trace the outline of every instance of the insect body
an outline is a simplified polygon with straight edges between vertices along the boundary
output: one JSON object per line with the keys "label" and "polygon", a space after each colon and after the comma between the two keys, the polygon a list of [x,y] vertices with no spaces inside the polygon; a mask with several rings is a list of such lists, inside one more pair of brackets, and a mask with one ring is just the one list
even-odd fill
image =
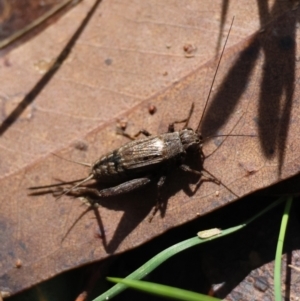
{"label": "insect body", "polygon": [[94,179],[105,182],[113,182],[116,180],[122,180],[134,178],[138,176],[146,176],[161,169],[174,165],[174,163],[182,163],[186,155],[186,151],[193,148],[201,148],[201,137],[191,129],[186,128],[178,132],[174,132],[166,133],[161,135],[133,141],[128,143],[116,150],[102,157],[93,165],[91,175],[92,173]]}
{"label": "insect body", "polygon": [[[192,169],[183,163],[188,153],[195,150],[200,152],[201,158],[203,158],[202,147],[202,137],[192,129],[187,127],[188,123],[193,111],[194,105],[193,103],[188,118],[184,120],[169,125],[169,132],[161,135],[151,137],[149,133],[141,130],[138,134],[142,133],[148,137],[137,140],[127,134],[123,133],[126,136],[134,140],[126,144],[102,157],[93,164],[89,176],[81,180],[71,188],[63,190],[61,194],[73,193],[78,194],[91,193],[100,197],[104,197],[113,196],[125,193],[143,186],[152,181],[158,180],[158,189],[162,186],[167,174],[174,166],[178,166],[184,170],[188,171],[201,175],[201,172]],[[114,186],[100,190],[80,186],[84,183],[93,179],[101,183],[108,183]],[[185,122],[184,128],[179,131],[174,131],[174,124]],[[33,187],[34,189],[47,187]]]}

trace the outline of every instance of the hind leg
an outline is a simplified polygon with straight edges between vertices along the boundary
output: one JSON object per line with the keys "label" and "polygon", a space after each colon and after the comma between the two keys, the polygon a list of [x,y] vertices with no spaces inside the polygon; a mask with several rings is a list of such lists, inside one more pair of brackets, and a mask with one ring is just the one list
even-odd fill
{"label": "hind leg", "polygon": [[103,197],[108,197],[120,195],[137,189],[151,182],[150,178],[144,177],[146,178],[140,178],[131,180],[115,186],[99,190],[95,188],[83,187],[77,187],[73,189],[66,193],[67,189],[62,189],[56,192],[60,195],[63,195],[64,193],[69,194],[74,196],[78,196],[91,195],[102,198]]}

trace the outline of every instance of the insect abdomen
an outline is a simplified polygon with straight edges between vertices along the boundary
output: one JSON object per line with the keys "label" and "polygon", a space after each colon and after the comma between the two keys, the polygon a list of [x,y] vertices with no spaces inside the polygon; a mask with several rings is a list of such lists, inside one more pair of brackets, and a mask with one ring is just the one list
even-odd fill
{"label": "insect abdomen", "polygon": [[115,181],[122,177],[123,170],[121,165],[120,164],[120,157],[118,153],[118,150],[115,150],[102,157],[93,165],[93,167],[92,171],[96,179],[100,180],[104,182],[110,182]]}

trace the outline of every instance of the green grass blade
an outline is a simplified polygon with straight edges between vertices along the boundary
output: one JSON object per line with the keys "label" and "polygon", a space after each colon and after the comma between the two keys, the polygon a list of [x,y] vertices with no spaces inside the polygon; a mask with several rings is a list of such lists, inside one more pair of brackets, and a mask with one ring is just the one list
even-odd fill
{"label": "green grass blade", "polygon": [[[131,279],[136,280],[141,279],[147,275],[164,262],[173,256],[189,248],[227,235],[235,232],[243,228],[259,217],[279,204],[287,198],[283,197],[280,198],[260,212],[243,223],[243,224],[223,230],[221,234],[206,239],[202,239],[198,237],[194,237],[181,242],[174,245],[166,249],[155,256],[138,269],[126,277],[126,279]],[[110,299],[118,294],[128,287],[123,283],[119,283],[114,286],[93,300],[94,301],[102,301]]]}
{"label": "green grass blade", "polygon": [[131,288],[151,294],[176,300],[193,301],[220,301],[220,299],[193,292],[186,290],[168,286],[150,282],[133,280],[116,278],[108,277],[107,280],[118,283],[122,283]]}
{"label": "green grass blade", "polygon": [[276,301],[280,301],[282,300],[281,295],[281,262],[283,247],[285,236],[288,221],[289,217],[289,214],[293,199],[292,197],[288,197],[285,207],[284,212],[281,223],[280,231],[278,239],[276,252],[274,270],[274,289],[275,299]]}

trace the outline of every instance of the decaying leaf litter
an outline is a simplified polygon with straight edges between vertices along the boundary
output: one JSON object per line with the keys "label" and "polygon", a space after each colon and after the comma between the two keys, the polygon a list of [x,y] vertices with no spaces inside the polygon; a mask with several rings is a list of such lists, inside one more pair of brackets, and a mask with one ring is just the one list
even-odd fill
{"label": "decaying leaf litter", "polygon": [[[187,198],[185,193],[179,192],[172,187],[169,193],[168,212],[164,219],[157,219],[154,230],[148,223],[144,226],[141,222],[149,212],[150,208],[146,208],[148,203],[134,194],[131,200],[127,201],[127,206],[106,207],[101,210],[101,217],[105,218],[104,224],[108,225],[107,233],[109,244],[109,250],[121,250],[141,243],[143,241],[139,237],[139,232],[144,238],[146,233],[150,236],[157,235],[161,231],[158,229],[168,229],[174,222],[181,223],[195,217],[195,212],[207,212],[213,208],[219,207],[220,201],[227,203],[231,198],[226,197],[220,190],[220,197],[215,199],[215,189],[205,183],[201,190],[201,196],[197,194],[191,198]],[[47,234],[47,230],[52,238],[43,243],[45,246],[45,250],[51,250],[51,246],[47,243],[52,241],[55,245],[61,245],[62,249],[67,250],[70,242],[75,240],[81,247],[81,252],[77,255],[89,254],[89,250],[94,250],[95,255],[95,259],[103,258],[101,254],[101,247],[94,240],[92,227],[95,223],[91,222],[90,219],[83,218],[62,246],[59,238],[55,240],[54,233],[61,237],[74,219],[82,210],[82,208],[74,206],[74,202],[69,199],[63,199],[59,201],[59,205],[55,204],[52,207],[53,198],[45,196],[38,200],[35,198],[34,203],[24,200],[24,194],[18,194],[16,190],[11,191],[11,186],[3,181],[3,183],[8,189],[6,192],[6,202],[0,202],[3,204],[15,204],[14,200],[19,200],[23,199],[22,206],[22,211],[19,229],[24,229],[30,230],[30,224],[25,223],[24,216],[31,212],[31,221],[38,220],[40,229],[44,229],[42,233]],[[239,152],[233,161],[233,154],[232,150],[237,148],[233,142],[233,138],[229,138],[218,155],[213,158],[209,158],[206,162],[207,169],[214,170],[214,174],[223,179],[240,195],[247,192],[249,188],[254,189],[268,185],[276,181],[277,176],[273,177],[271,171],[276,169],[276,161],[273,156],[271,161],[259,159],[259,149],[253,144],[245,141],[239,142],[240,146]],[[168,124],[174,120],[174,116],[186,116],[183,112],[187,112],[191,102],[199,100],[194,96],[199,94],[199,87],[209,86],[203,83],[203,78],[206,74],[205,69],[201,76],[193,74],[182,82],[173,85],[174,91],[164,92],[158,96],[154,103],[159,109],[152,120],[156,126],[160,121],[159,128],[165,130]],[[46,158],[39,167],[37,161],[35,166],[26,168],[25,181],[20,182],[20,178],[24,177],[24,172],[16,174],[14,178],[14,182],[23,183],[19,188],[23,193],[25,188],[37,183],[43,183],[46,178],[52,179],[58,174],[63,176],[65,180],[77,175],[74,168],[72,172],[66,164],[57,163],[57,158]],[[101,154],[126,142],[119,137],[117,139],[114,132],[115,122],[107,125],[109,128],[98,127],[103,133],[95,135],[95,132],[86,136],[84,140],[88,146],[88,152],[75,152],[70,158],[86,161],[92,158],[96,158],[99,154],[100,141],[110,141],[111,145],[106,146]],[[135,111],[130,111],[126,114],[127,120],[134,120],[134,124],[129,124],[128,132],[133,133],[145,122],[145,116],[142,105],[140,105],[141,112]],[[234,61],[234,51],[241,51],[251,45],[248,39],[248,42],[242,43],[234,49],[229,49],[225,61],[229,64]],[[250,115],[240,124],[236,132],[250,134],[255,133],[254,129],[244,129],[245,125],[252,125]],[[30,237],[25,240],[26,234],[23,230],[21,232],[24,241],[28,242],[33,241],[40,237],[37,232],[37,226],[30,233]],[[54,253],[50,253],[54,256],[47,256],[48,260],[56,256],[60,258],[64,258],[65,263],[76,256],[76,250],[68,253],[67,260],[62,254]],[[249,89],[246,92],[246,96],[249,96],[248,91],[251,91],[251,100],[259,99],[258,88],[253,88],[251,81]],[[287,168],[291,167],[290,171],[295,170],[297,159],[289,154],[286,154],[289,159]],[[237,120],[230,121],[227,114],[222,114],[228,117],[226,117],[226,128],[224,127],[222,132],[226,134]],[[225,164],[226,175],[211,165],[212,160],[218,166]],[[215,115],[220,117],[223,122],[225,120],[218,111],[212,113],[210,107],[208,113],[211,119]],[[202,108],[199,101],[199,107],[195,107],[195,115],[200,116]],[[70,157],[67,149],[57,153],[64,157]],[[254,156],[244,156],[249,149],[254,150]],[[120,223],[114,226],[108,223],[111,220],[120,220]],[[158,132],[154,125],[150,125],[149,130],[153,133]],[[167,113],[163,119],[160,114],[161,110],[163,112],[172,112],[172,117]],[[210,153],[210,144],[205,144],[205,153]],[[257,79],[255,83],[260,83],[261,79],[259,73],[256,68]],[[244,73],[238,70],[236,72],[240,78],[244,78]],[[182,102],[182,107],[180,111],[174,104]],[[245,66],[238,61],[237,65],[241,71]],[[229,101],[237,98],[234,92],[227,95],[224,91],[226,98],[232,93],[234,95]],[[19,274],[14,277],[16,283],[22,272],[20,268]],[[197,87],[194,88],[192,84],[192,77],[197,83]],[[252,106],[247,112],[255,112],[255,106]],[[76,130],[82,124],[74,123]],[[240,169],[236,167],[237,162],[241,162]],[[221,102],[220,110],[226,111]],[[34,215],[32,215],[32,208],[33,204],[35,206]],[[209,122],[206,119],[204,123],[204,129]],[[293,127],[297,123],[293,123],[290,129],[294,133]],[[20,253],[22,261],[24,263],[24,256]],[[68,214],[61,215],[65,209]],[[130,220],[131,226],[124,222]],[[285,145],[291,145],[289,139]],[[10,238],[8,236],[5,241],[8,243]],[[196,123],[195,120],[190,120],[192,124]],[[26,209],[30,203],[31,209]],[[180,211],[175,209],[180,205]],[[27,259],[27,265],[32,261]],[[180,198],[185,201],[177,202]],[[259,181],[252,181],[255,177]],[[174,178],[174,185],[178,184]],[[119,213],[113,217],[112,213]],[[34,248],[34,243],[29,245]],[[210,67],[204,65],[204,69]],[[214,96],[212,102],[216,102]],[[295,144],[292,152],[295,152]],[[40,256],[36,253],[35,258]],[[145,206],[147,212],[143,211]],[[92,258],[87,259],[88,263]],[[232,162],[228,165],[228,160]],[[250,174],[245,178],[245,174]],[[229,115],[234,118],[237,116]],[[289,147],[288,152],[292,151]],[[49,253],[42,252],[44,255]],[[219,84],[216,89],[219,90]],[[214,140],[211,144],[213,147]],[[183,89],[180,91],[175,89]],[[111,116],[115,116],[113,112]],[[53,132],[57,137],[57,133]],[[9,259],[5,262],[9,263]],[[8,227],[13,230],[13,227]]]}

